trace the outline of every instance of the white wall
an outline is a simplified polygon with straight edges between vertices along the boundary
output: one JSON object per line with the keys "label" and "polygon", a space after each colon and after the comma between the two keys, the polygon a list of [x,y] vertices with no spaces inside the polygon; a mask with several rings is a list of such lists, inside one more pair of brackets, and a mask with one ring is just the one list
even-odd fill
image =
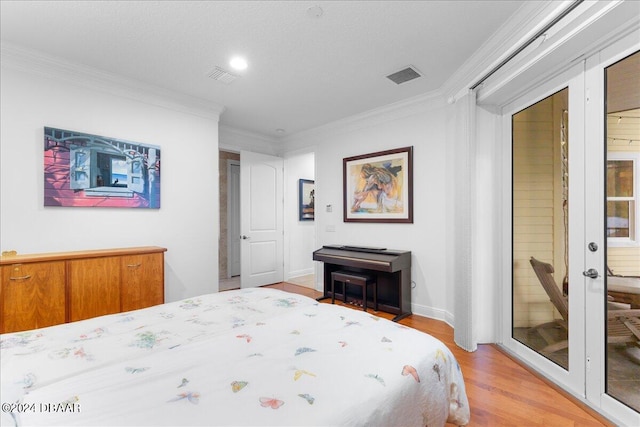
{"label": "white wall", "polygon": [[[440,319],[451,320],[452,307],[447,306],[447,293],[453,292],[453,286],[448,280],[446,247],[447,239],[446,226],[452,214],[446,210],[445,201],[447,197],[445,183],[452,173],[446,169],[447,146],[445,142],[447,105],[440,97],[432,96],[402,105],[389,107],[373,114],[366,114],[310,132],[294,136],[286,141],[285,151],[291,152],[306,146],[314,146],[316,163],[316,223],[318,240],[316,246],[327,244],[347,244],[385,247],[392,249],[412,251],[412,280],[415,284],[412,293],[412,308],[414,313]],[[414,224],[352,223],[343,223],[343,158],[396,148],[414,146]],[[322,289],[322,263],[316,263],[316,287]],[[326,205],[332,205],[332,212],[326,212]]]}
{"label": "white wall", "polygon": [[[165,260],[165,301],[172,301],[217,290],[218,222],[218,113],[206,117],[172,109],[149,102],[149,97],[142,101],[110,93],[102,88],[93,88],[85,82],[76,84],[72,79],[51,78],[8,65],[12,62],[3,57],[0,79],[1,124],[0,143],[0,250],[17,250],[20,254],[154,245],[168,248]],[[43,207],[43,126],[48,126],[156,145],[161,147],[161,209],[78,208]]]}
{"label": "white wall", "polygon": [[285,155],[284,166],[284,196],[285,200],[284,209],[284,227],[285,231],[284,246],[284,280],[314,273],[314,262],[311,254],[316,249],[315,228],[315,221],[300,221],[298,212],[299,200],[299,179],[315,180],[315,157],[313,152],[293,153]]}

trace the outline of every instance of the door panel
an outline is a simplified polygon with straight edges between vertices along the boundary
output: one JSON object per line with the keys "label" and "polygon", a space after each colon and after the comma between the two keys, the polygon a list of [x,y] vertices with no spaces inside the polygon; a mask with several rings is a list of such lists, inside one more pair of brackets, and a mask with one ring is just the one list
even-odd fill
{"label": "door panel", "polygon": [[108,314],[121,312],[120,301],[120,283],[121,279],[120,272],[120,257],[100,257],[102,258],[82,259],[69,261],[69,299],[70,321],[82,320]]}
{"label": "door panel", "polygon": [[599,146],[606,145],[606,157],[601,177],[605,180],[606,222],[593,225],[605,230],[606,244],[607,274],[603,274],[608,297],[612,299],[607,305],[605,357],[605,393],[640,413],[640,313],[640,231],[638,227],[640,216],[638,207],[640,178],[640,50],[604,68],[605,86],[605,134]]}
{"label": "door panel", "polygon": [[[640,157],[640,81],[637,77],[640,69],[639,40],[637,31],[588,58],[503,108],[505,134],[513,137],[513,145],[504,149],[512,154],[503,167],[513,178],[503,194],[513,209],[505,226],[511,241],[504,244],[510,251],[505,276],[512,278],[510,298],[504,298],[505,315],[503,344],[521,359],[573,394],[580,397],[621,425],[640,425],[640,342],[633,335],[634,320],[625,325],[618,318],[640,318],[640,305],[636,313],[632,297],[610,301],[620,297],[625,288],[640,271],[640,236],[637,226],[640,222],[636,206]],[[549,305],[550,295],[544,291],[539,277],[532,275],[524,261],[533,252],[554,269],[548,281],[568,295],[567,363],[557,360],[557,348],[540,349],[530,342],[531,336],[545,342],[535,325],[541,322],[557,323],[558,310],[551,319],[526,311],[536,304]],[[567,152],[554,151],[551,158],[540,149],[522,148],[515,140],[529,133],[538,138],[548,130],[539,124],[523,126],[512,118],[557,92],[563,86],[568,87],[568,125],[553,128],[552,133],[566,137]],[[568,215],[558,208],[555,196],[563,193],[562,178],[566,172],[568,180]],[[543,168],[550,167],[558,173],[557,163],[565,160],[569,160],[559,180]],[[521,283],[533,280],[538,289],[525,289]],[[550,330],[551,339],[557,339],[559,329]],[[610,73],[617,65],[628,70]],[[567,247],[553,243],[558,238],[566,243]],[[561,232],[566,217],[568,234]],[[515,333],[517,328],[529,329],[519,335]],[[624,59],[634,62],[632,66],[625,66]],[[626,338],[619,337],[626,327]],[[536,218],[546,215],[552,220]]]}
{"label": "door panel", "polygon": [[512,115],[513,174],[513,338],[566,369],[569,365],[568,332],[568,207],[569,197],[568,152],[569,144],[567,124],[569,90],[566,88]]}
{"label": "door panel", "polygon": [[[617,73],[623,68],[630,69],[623,61],[626,57],[636,62],[639,57],[630,58],[640,50],[640,32],[636,32],[587,58],[585,83],[587,94],[585,120],[585,163],[586,167],[585,182],[585,211],[586,245],[593,241],[598,247],[585,250],[585,267],[599,271],[598,276],[586,279],[585,308],[587,315],[585,320],[587,369],[586,382],[586,399],[612,417],[620,425],[640,425],[640,389],[637,381],[640,377],[640,348],[637,343],[624,342],[630,331],[618,321],[610,317],[624,311],[630,315],[634,314],[628,301],[608,301],[609,291],[619,286],[619,281],[634,280],[616,276],[633,274],[634,268],[640,268],[640,258],[634,258],[634,245],[630,240],[633,227],[620,234],[619,213],[608,209],[607,204],[629,195],[627,185],[619,180],[632,179],[633,170],[626,169],[616,170],[620,164],[616,160],[634,153],[627,153],[634,150],[633,136],[628,134],[620,142],[621,132],[640,132],[640,121],[634,125],[633,119],[624,117],[635,115],[629,109],[634,98],[637,105],[640,101],[638,78],[638,69],[632,67],[632,77],[627,73]],[[632,212],[627,211],[629,219],[633,219]]]}
{"label": "door panel", "polygon": [[512,177],[505,193],[511,209],[508,222],[510,239],[509,263],[506,274],[510,279],[509,300],[505,299],[509,314],[506,319],[504,345],[535,368],[545,372],[574,393],[584,394],[584,282],[583,269],[584,199],[583,195],[584,147],[580,142],[583,132],[575,118],[583,114],[584,80],[584,64],[579,64],[523,97],[504,107],[505,133],[510,136],[506,150],[511,153],[508,172]]}
{"label": "door panel", "polygon": [[279,282],[283,279],[283,159],[278,157],[255,153],[242,151],[240,167],[241,203],[241,287],[252,287]]}
{"label": "door panel", "polygon": [[268,241],[252,242],[249,244],[251,256],[251,272],[255,275],[271,274],[277,268],[278,262],[278,255],[277,257],[278,246],[277,241],[273,240]]}
{"label": "door panel", "polygon": [[121,271],[122,277],[121,300],[121,311],[127,311],[134,310],[164,303],[164,260],[162,254],[144,254],[142,255],[133,255],[121,257]]}
{"label": "door panel", "polygon": [[62,260],[54,262],[48,262],[7,265],[0,268],[1,287],[0,333],[13,332],[45,327],[63,323],[66,319],[65,298],[65,264]]}

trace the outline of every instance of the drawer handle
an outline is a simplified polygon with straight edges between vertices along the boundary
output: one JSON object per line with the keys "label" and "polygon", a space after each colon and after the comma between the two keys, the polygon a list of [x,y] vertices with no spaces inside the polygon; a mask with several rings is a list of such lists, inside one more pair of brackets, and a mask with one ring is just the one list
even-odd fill
{"label": "drawer handle", "polygon": [[139,263],[135,264],[128,264],[127,267],[130,268],[137,268],[141,266],[142,264],[143,263]]}
{"label": "drawer handle", "polygon": [[26,280],[31,278],[31,275],[24,275],[26,276],[14,277],[10,277],[9,280]]}

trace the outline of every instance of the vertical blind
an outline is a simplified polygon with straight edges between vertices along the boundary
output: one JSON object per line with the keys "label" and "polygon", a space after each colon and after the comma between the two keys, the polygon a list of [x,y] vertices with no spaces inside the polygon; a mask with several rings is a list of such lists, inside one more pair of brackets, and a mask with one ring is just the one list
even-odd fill
{"label": "vertical blind", "polygon": [[477,340],[474,326],[473,261],[472,257],[474,244],[474,234],[472,228],[472,221],[475,216],[475,159],[476,151],[475,147],[476,119],[476,92],[471,89],[455,103],[455,122],[457,133],[455,140],[456,167],[455,180],[455,223],[454,254],[456,258],[454,274],[454,314],[455,318],[454,339],[457,345],[468,351],[475,351],[477,347]]}

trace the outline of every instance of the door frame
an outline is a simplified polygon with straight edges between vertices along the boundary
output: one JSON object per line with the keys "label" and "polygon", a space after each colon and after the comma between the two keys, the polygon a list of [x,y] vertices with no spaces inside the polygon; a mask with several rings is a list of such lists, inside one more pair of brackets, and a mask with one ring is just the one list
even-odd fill
{"label": "door frame", "polygon": [[[239,180],[236,188],[235,188],[232,180],[230,179],[232,166],[238,166],[238,173],[239,175],[240,161],[238,160],[228,159],[227,162],[227,278],[233,277],[230,266],[232,265],[234,260],[233,251],[233,239],[240,240],[240,220],[239,215],[234,215],[231,202],[232,200],[232,195],[237,196],[238,212],[240,208],[240,185]],[[239,231],[236,236],[232,236],[231,231],[234,229],[233,224],[236,224]],[[241,264],[241,254],[240,256],[240,260],[237,260],[239,265]],[[241,275],[239,271],[237,275]]]}
{"label": "door frame", "polygon": [[[284,252],[283,248],[284,236],[284,201],[283,192],[284,158],[255,152],[240,150],[240,191],[241,199],[240,203],[241,239],[241,269],[240,282],[241,288],[256,287],[283,281],[284,273]],[[258,183],[262,183],[259,191],[252,191],[258,188]]]}
{"label": "door frame", "polygon": [[[584,333],[569,335],[569,371],[565,369],[516,340],[512,338],[513,318],[512,313],[513,287],[513,249],[512,238],[513,228],[512,211],[513,207],[512,192],[513,188],[512,181],[512,115],[532,105],[565,88],[569,87],[569,147],[579,147],[584,129],[579,126],[578,121],[570,119],[581,114],[579,106],[582,102],[584,90],[584,64],[579,62],[563,73],[549,80],[522,96],[502,107],[502,180],[503,184],[502,201],[502,249],[501,253],[502,297],[501,305],[502,317],[500,336],[501,344],[511,353],[560,386],[568,390],[578,398],[584,399]],[[582,263],[578,251],[582,249],[580,230],[583,229],[577,210],[571,206],[584,206],[584,182],[569,179],[569,280],[577,283],[582,280]],[[571,292],[569,298],[569,331],[584,330],[584,299],[579,292]],[[569,164],[570,176],[583,174],[584,161],[579,152],[569,154]]]}
{"label": "door frame", "polygon": [[[500,272],[502,279],[501,319],[499,325],[498,340],[507,351],[581,402],[622,425],[640,425],[640,414],[605,393],[605,294],[604,277],[592,279],[582,277],[582,271],[593,267],[606,276],[606,242],[604,234],[605,208],[604,199],[604,164],[606,145],[603,150],[605,114],[604,107],[604,69],[640,49],[640,30],[636,30],[592,54],[578,64],[539,85],[528,93],[505,105],[501,109],[502,139],[499,175],[503,183],[500,214],[502,223],[500,245]],[[584,206],[578,218],[575,207],[569,221],[583,231],[582,235],[570,235],[570,280],[582,280],[584,292],[570,292],[569,308],[570,314],[570,372],[565,370],[512,338],[512,152],[511,115],[521,110],[569,85],[569,145],[583,144],[584,149],[570,152],[570,176],[585,177],[576,189],[574,177],[569,197],[572,205]],[[588,242],[595,242],[601,250],[592,253],[587,249]],[[577,79],[574,85],[570,85],[571,79]]]}
{"label": "door frame", "polygon": [[607,147],[604,122],[606,122],[605,99],[606,94],[605,81],[605,68],[640,50],[640,29],[602,49],[586,59],[585,83],[587,98],[586,102],[585,121],[587,128],[585,135],[586,156],[585,163],[589,173],[585,175],[585,184],[589,190],[586,194],[586,218],[587,242],[595,242],[601,250],[595,252],[585,251],[585,260],[586,268],[594,268],[602,273],[600,277],[587,280],[585,307],[586,312],[596,314],[587,317],[585,325],[589,337],[586,341],[586,356],[591,366],[587,368],[585,391],[587,401],[608,414],[616,414],[616,420],[623,425],[640,425],[640,414],[617,400],[606,393],[606,345],[605,338],[606,292],[605,281],[607,266],[606,260],[607,252],[607,243],[605,234],[606,200],[604,178]]}

